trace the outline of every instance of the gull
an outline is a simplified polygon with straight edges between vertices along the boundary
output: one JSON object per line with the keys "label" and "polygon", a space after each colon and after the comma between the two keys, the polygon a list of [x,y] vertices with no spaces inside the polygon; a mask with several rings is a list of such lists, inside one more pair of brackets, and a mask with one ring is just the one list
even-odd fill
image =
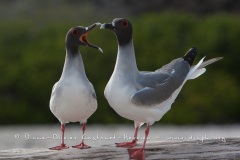
{"label": "gull", "polygon": [[[89,81],[86,75],[81,55],[79,49],[80,46],[88,46],[100,50],[102,53],[102,49],[90,43],[87,38],[88,33],[100,23],[96,23],[88,27],[77,26],[70,29],[67,33],[65,40],[65,44],[66,54],[65,61],[63,69],[62,74],[59,80],[53,87],[51,96],[50,101],[50,110],[61,123],[62,139],[61,145],[55,147],[49,148],[52,150],[60,150],[69,148],[64,142],[65,124],[71,122],[78,122],[82,123],[82,128],[83,136],[85,131],[87,119],[96,111],[97,107],[97,103],[95,91],[93,85]],[[91,148],[84,143],[84,138],[81,143],[71,147],[80,149]]]}
{"label": "gull", "polygon": [[[127,147],[130,157],[136,159],[144,159],[145,155],[144,151],[147,138],[149,133],[150,127],[153,123],[160,120],[166,112],[170,110],[171,106],[187,80],[194,79],[203,74],[206,70],[204,67],[223,58],[221,57],[214,58],[204,62],[204,57],[194,66],[192,66],[193,61],[198,51],[195,47],[191,48],[182,58],[178,58],[158,69],[152,72],[142,72],[138,70],[135,57],[135,53],[133,43],[133,28],[131,23],[129,20],[122,18],[116,18],[110,23],[102,24],[100,28],[102,29],[106,28],[112,30],[116,36],[118,43],[118,49],[117,58],[114,70],[110,79],[105,88],[104,94],[110,106],[121,116],[127,119],[134,121],[135,129],[134,138],[132,142],[125,142],[115,144],[119,147]],[[138,130],[143,123],[146,123],[145,137],[142,148],[128,148],[136,146]]]}

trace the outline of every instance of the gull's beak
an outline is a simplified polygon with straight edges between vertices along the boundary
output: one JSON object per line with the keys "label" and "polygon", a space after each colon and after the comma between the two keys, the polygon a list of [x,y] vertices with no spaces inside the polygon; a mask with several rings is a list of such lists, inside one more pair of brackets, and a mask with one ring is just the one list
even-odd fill
{"label": "gull's beak", "polygon": [[80,36],[79,40],[86,45],[93,48],[97,49],[101,52],[103,53],[103,50],[99,47],[90,43],[87,38],[88,33],[97,26],[102,24],[100,23],[95,23],[91,25],[90,26],[85,28],[87,30]]}
{"label": "gull's beak", "polygon": [[100,29],[109,29],[114,30],[116,27],[111,23],[103,23],[105,24],[101,24]]}

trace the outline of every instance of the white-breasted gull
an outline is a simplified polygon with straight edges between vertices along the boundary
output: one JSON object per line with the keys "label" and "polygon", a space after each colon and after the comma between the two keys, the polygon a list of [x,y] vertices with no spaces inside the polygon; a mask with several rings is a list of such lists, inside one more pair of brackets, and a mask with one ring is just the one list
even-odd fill
{"label": "white-breasted gull", "polygon": [[[62,74],[59,80],[53,87],[50,102],[50,110],[61,123],[62,139],[62,144],[58,146],[50,148],[52,150],[60,150],[69,148],[64,142],[65,123],[74,122],[78,122],[82,123],[82,131],[84,135],[87,119],[96,111],[97,107],[97,103],[95,91],[93,85],[89,81],[86,75],[81,55],[79,49],[80,46],[87,46],[92,47],[101,51],[102,53],[102,49],[90,43],[87,38],[88,33],[100,23],[96,23],[86,28],[85,27],[79,26],[71,28],[67,33],[65,40],[65,44],[66,54],[65,61],[63,69]],[[81,143],[71,147],[80,149],[91,148],[84,143],[84,139],[82,139]]]}
{"label": "white-breasted gull", "polygon": [[[110,106],[121,116],[127,119],[134,121],[135,127],[135,132],[133,142],[125,142],[115,144],[119,147],[128,147],[130,158],[144,159],[145,157],[144,150],[150,127],[155,121],[159,121],[166,112],[170,109],[172,104],[175,100],[180,91],[187,80],[196,78],[206,71],[205,66],[206,66],[223,58],[221,57],[213,58],[205,62],[203,57],[195,66],[191,66],[197,53],[197,48],[193,47],[186,53],[184,57],[176,59],[153,72],[142,72],[138,70],[135,57],[135,53],[133,43],[133,28],[131,23],[129,20],[122,18],[116,18],[110,23],[102,24],[100,28],[104,28],[112,30],[115,34],[118,41],[118,49],[117,58],[114,70],[110,79],[105,89],[104,94]],[[137,136],[139,127],[146,122],[147,126],[145,132],[145,139],[142,148],[129,148],[135,146],[137,141]]]}

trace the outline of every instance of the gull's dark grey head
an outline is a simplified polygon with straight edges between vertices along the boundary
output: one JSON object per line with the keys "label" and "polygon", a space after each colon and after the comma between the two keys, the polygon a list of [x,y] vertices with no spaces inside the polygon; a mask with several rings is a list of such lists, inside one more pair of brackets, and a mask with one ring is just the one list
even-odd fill
{"label": "gull's dark grey head", "polygon": [[88,40],[87,35],[88,37],[88,33],[98,25],[100,24],[96,23],[92,25],[91,25],[88,27],[77,26],[70,29],[67,34],[66,36],[65,43],[67,47],[72,48],[78,48],[80,46],[87,46],[100,50],[102,53],[102,49],[99,47],[90,43]]}
{"label": "gull's dark grey head", "polygon": [[133,30],[131,22],[129,20],[122,18],[116,18],[111,22],[113,23],[106,23],[101,25],[101,29],[105,28],[108,29],[112,30],[115,34],[117,37],[119,45],[124,45],[129,43],[132,39],[133,34]]}

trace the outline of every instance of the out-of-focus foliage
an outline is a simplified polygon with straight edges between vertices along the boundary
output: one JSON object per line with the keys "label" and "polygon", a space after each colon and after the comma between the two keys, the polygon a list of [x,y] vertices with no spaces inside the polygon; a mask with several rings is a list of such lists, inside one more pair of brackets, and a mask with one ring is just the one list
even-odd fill
{"label": "out-of-focus foliage", "polygon": [[[196,59],[196,62],[206,55],[206,59],[223,55],[224,59],[212,65],[207,67],[207,72],[197,79],[187,82],[171,109],[163,118],[160,123],[188,124],[205,123],[233,123],[240,122],[239,114],[240,112],[240,87],[239,83],[240,77],[239,67],[240,61],[240,47],[239,43],[240,31],[240,20],[238,16],[227,14],[220,14],[204,17],[200,17],[183,13],[167,13],[143,14],[129,19],[133,22],[134,32],[134,40],[137,62],[140,70],[155,70],[165,64],[178,57],[182,57],[190,47],[195,46],[199,48],[199,54]],[[102,21],[111,22],[113,17],[96,20],[95,16],[89,14],[89,18],[83,18],[79,15],[79,23],[75,15],[70,19],[65,17],[60,20],[51,20],[47,12],[39,17],[37,13],[30,19],[6,20],[0,24],[0,105],[1,109],[0,116],[0,124],[33,123],[44,123],[57,122],[57,120],[52,114],[49,109],[49,101],[52,87],[56,81],[60,78],[63,66],[65,55],[65,50],[64,45],[65,35],[70,28],[77,25],[87,26],[97,21]],[[99,107],[96,112],[90,118],[88,122],[93,123],[127,123],[129,121],[117,115],[110,107],[104,97],[104,89],[110,77],[113,70],[116,58],[117,48],[117,42],[113,33],[108,30],[101,30],[97,28],[88,35],[89,41],[99,46],[105,51],[102,55],[99,51],[86,47],[80,48],[83,58],[87,75],[89,79],[93,84],[97,94]]]}

